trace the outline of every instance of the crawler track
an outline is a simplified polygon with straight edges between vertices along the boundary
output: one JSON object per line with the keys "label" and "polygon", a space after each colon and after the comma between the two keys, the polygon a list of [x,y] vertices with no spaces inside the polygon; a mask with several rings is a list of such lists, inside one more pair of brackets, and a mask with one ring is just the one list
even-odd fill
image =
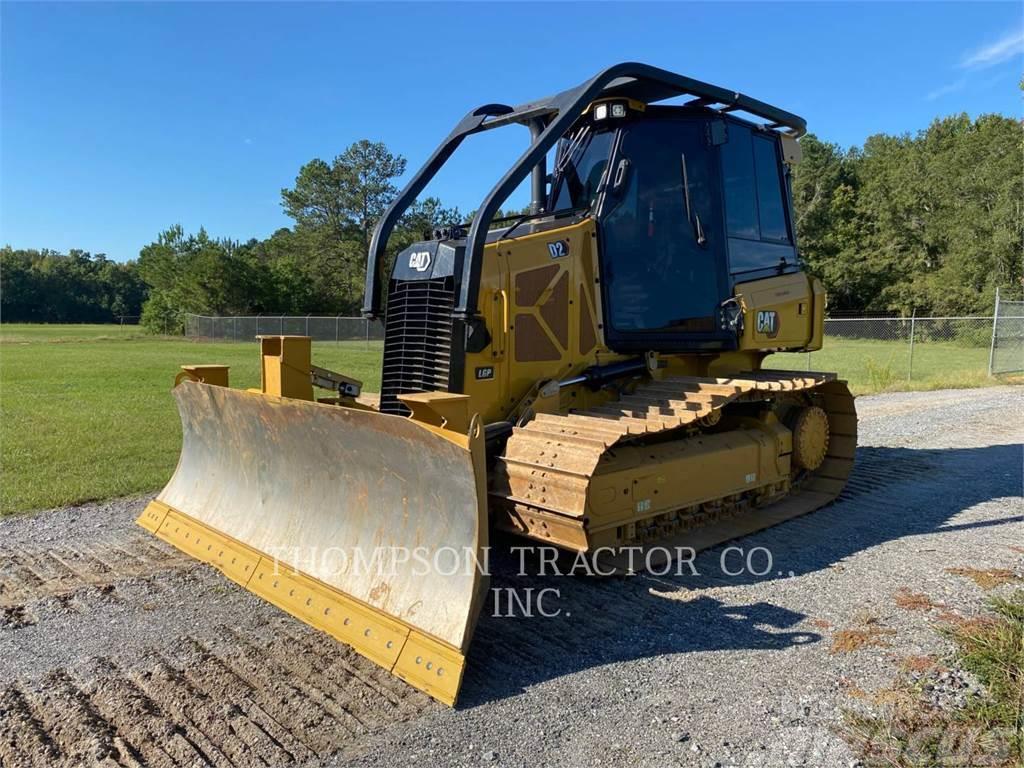
{"label": "crawler track", "polygon": [[[730,523],[711,523],[703,530],[690,529],[684,545],[701,548],[769,526],[820,507],[834,500],[841,492],[853,466],[857,425],[853,399],[844,382],[836,381],[834,374],[781,371],[745,372],[731,378],[672,377],[640,384],[630,393],[604,406],[566,415],[538,413],[529,423],[515,429],[496,465],[490,498],[498,504],[517,508],[517,517],[535,512],[557,526],[557,516],[578,519],[587,513],[587,490],[602,461],[614,446],[665,432],[676,431],[686,440],[686,429],[717,419],[722,409],[733,402],[770,397],[789,392],[812,393],[828,414],[830,431],[829,449],[823,464],[786,497]],[[670,538],[661,543],[683,545],[683,541]]]}

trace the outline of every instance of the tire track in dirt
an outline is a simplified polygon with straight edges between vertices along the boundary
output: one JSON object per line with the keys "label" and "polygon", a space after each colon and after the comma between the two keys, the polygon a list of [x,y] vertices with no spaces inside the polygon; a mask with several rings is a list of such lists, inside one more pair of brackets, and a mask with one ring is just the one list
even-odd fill
{"label": "tire track in dirt", "polygon": [[0,694],[0,766],[50,766],[58,757],[60,752],[50,735],[46,723],[38,717],[29,697],[15,686],[10,686]]}
{"label": "tire track in dirt", "polygon": [[362,737],[436,706],[428,697],[397,680],[381,677],[377,667],[329,638],[301,628],[274,627],[265,643],[247,636],[236,628],[218,627],[213,640],[187,637],[173,650],[154,651],[133,668],[125,668],[108,658],[94,659],[87,671],[54,670],[37,683],[14,682],[0,692],[0,766],[14,768],[42,766],[240,766],[314,763],[354,747]]}
{"label": "tire track in dirt", "polygon": [[76,606],[75,595],[86,590],[98,590],[112,600],[118,600],[117,587],[120,582],[139,579],[148,579],[160,574],[188,570],[199,567],[198,563],[182,553],[149,540],[143,535],[132,531],[126,535],[101,540],[84,545],[36,548],[0,545],[0,625],[25,625],[33,621],[29,605],[32,601],[47,598],[55,598],[72,607]]}
{"label": "tire track in dirt", "polygon": [[873,449],[872,453],[866,455],[864,450],[858,451],[853,471],[836,502],[849,501],[858,497],[869,494],[886,486],[903,481],[910,475],[920,476],[934,470],[936,465],[926,451],[917,451],[914,456],[899,455],[898,449]]}
{"label": "tire track in dirt", "polygon": [[[238,766],[314,763],[352,747],[360,738],[438,705],[329,637],[305,628],[268,607],[271,618],[238,625],[206,627],[190,636],[154,646],[129,666],[118,662],[116,653],[89,659],[73,670],[59,666],[34,680],[17,680],[0,685],[0,766],[166,766],[193,765]],[[126,610],[139,600],[140,581],[147,592],[174,589],[181,573],[205,570],[198,562],[131,529],[87,544],[66,543],[53,547],[34,547],[24,542],[0,544],[0,630],[13,632],[36,623],[32,610],[59,603],[87,620],[97,606],[115,604]],[[141,610],[157,610],[159,600],[141,605]]]}

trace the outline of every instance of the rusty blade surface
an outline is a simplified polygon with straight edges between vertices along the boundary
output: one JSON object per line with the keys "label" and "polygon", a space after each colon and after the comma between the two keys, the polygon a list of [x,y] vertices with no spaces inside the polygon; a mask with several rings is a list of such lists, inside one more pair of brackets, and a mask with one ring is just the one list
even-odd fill
{"label": "rusty blade surface", "polygon": [[157,499],[207,525],[462,651],[468,646],[484,581],[470,561],[486,544],[486,511],[480,508],[470,450],[407,419],[373,412],[264,395],[185,381],[174,389],[183,425],[183,447],[177,470]]}

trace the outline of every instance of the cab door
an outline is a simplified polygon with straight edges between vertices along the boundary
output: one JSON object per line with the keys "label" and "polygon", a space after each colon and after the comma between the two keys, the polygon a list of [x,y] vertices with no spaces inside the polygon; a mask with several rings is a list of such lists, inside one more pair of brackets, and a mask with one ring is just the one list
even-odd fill
{"label": "cab door", "polygon": [[612,173],[599,216],[606,333],[609,346],[617,351],[676,350],[713,347],[728,344],[731,336],[720,329],[720,305],[729,297],[721,219],[721,189],[715,154],[709,143],[706,118],[664,118],[641,120],[623,125],[612,162]]}

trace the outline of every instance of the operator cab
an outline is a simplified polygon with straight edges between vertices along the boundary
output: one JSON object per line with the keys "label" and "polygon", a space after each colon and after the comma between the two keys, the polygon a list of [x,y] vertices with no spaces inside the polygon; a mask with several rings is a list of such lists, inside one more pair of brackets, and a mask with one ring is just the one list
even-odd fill
{"label": "operator cab", "polygon": [[[497,359],[505,349],[487,349],[496,341],[528,339],[529,319],[523,325],[481,303],[483,297],[496,295],[482,283],[486,264],[493,276],[498,243],[560,230],[586,219],[592,222],[599,261],[596,294],[579,303],[580,326],[590,329],[614,353],[635,358],[646,352],[683,353],[740,349],[744,334],[740,284],[799,271],[789,204],[789,182],[783,158],[794,160],[807,123],[799,116],[731,90],[634,61],[609,66],[575,87],[516,106],[488,102],[466,113],[380,217],[369,245],[363,311],[365,318],[386,318],[381,409],[387,413],[407,413],[399,394],[428,391],[464,392],[467,359],[476,354]],[[441,230],[395,255],[387,253],[389,238],[417,198],[467,137],[510,126],[529,129],[530,144],[481,201],[471,222]],[[572,347],[582,354],[586,344],[568,345],[535,324],[534,349],[524,342],[524,362],[553,362]],[[530,213],[501,218],[499,210],[529,176]],[[482,365],[474,373],[482,381],[494,380],[494,366]],[[555,167],[548,174],[548,155],[556,149]]]}
{"label": "operator cab", "polygon": [[787,167],[783,164],[779,133],[707,109],[681,106],[649,106],[629,100],[596,102],[559,143],[546,210],[555,216],[571,208],[597,219],[607,344],[619,352],[719,349],[735,347],[736,331],[729,327],[733,286],[739,282],[798,270],[790,217]]}

